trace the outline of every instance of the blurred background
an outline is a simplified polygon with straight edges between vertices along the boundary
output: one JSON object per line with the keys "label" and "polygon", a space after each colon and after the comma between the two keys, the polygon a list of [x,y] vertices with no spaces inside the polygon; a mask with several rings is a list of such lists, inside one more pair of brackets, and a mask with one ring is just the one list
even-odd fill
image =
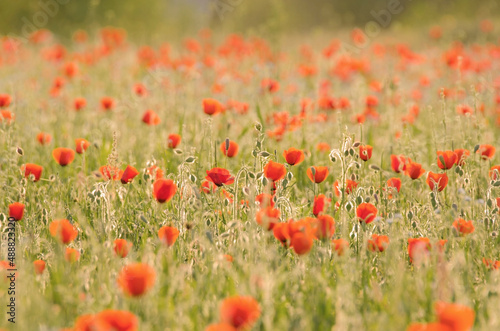
{"label": "blurred background", "polygon": [[363,28],[367,22],[375,20],[373,14],[392,9],[397,13],[391,17],[390,28],[409,29],[430,25],[441,24],[458,28],[479,22],[483,19],[495,20],[500,17],[500,2],[495,0],[348,0],[200,0],[42,0],[4,1],[1,6],[0,35],[19,35],[37,28],[45,28],[57,33],[62,39],[67,38],[79,28],[91,32],[106,26],[122,27],[127,30],[129,38],[142,42],[150,42],[191,35],[203,28],[209,28],[215,31],[234,32],[263,35],[287,33],[308,33],[320,30],[327,31],[357,27]]}

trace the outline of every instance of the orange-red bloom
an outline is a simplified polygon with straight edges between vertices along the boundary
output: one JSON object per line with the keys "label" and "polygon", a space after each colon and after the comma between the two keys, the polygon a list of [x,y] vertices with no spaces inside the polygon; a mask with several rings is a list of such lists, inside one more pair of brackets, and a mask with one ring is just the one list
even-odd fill
{"label": "orange-red bloom", "polygon": [[118,280],[117,281],[119,286],[126,295],[136,297],[141,296],[151,289],[155,282],[156,274],[153,268],[147,264],[139,263],[135,263],[124,266],[118,276]]}
{"label": "orange-red bloom", "polygon": [[335,222],[333,217],[329,215],[324,214],[319,216],[318,215],[316,222],[317,223],[316,236],[319,240],[330,239],[335,233]]}
{"label": "orange-red bloom", "polygon": [[33,263],[34,269],[36,274],[40,275],[44,272],[46,265],[45,261],[41,260],[35,260]]}
{"label": "orange-red bloom", "polygon": [[500,171],[500,165],[495,165],[497,166],[492,166],[489,171],[489,177],[493,180],[497,180],[499,179]]}
{"label": "orange-red bloom", "polygon": [[268,179],[269,179],[273,181],[278,181],[284,178],[286,174],[286,169],[284,165],[270,160],[264,167],[264,176]]}
{"label": "orange-red bloom", "polygon": [[466,235],[474,232],[475,228],[472,221],[471,220],[467,221],[461,218],[457,218],[453,223],[453,227],[457,230],[459,234],[464,235]]}
{"label": "orange-red bloom", "polygon": [[314,237],[312,234],[305,232],[299,232],[294,234],[291,238],[291,246],[297,255],[302,255],[306,254],[312,249]]}
{"label": "orange-red bloom", "polygon": [[41,133],[38,133],[36,138],[38,142],[42,145],[48,145],[52,141],[52,137],[50,134],[43,132],[39,132]]}
{"label": "orange-red bloom", "polygon": [[53,150],[52,155],[54,159],[59,165],[64,166],[71,164],[73,162],[75,155],[75,151],[71,149],[59,147]]}
{"label": "orange-red bloom", "polygon": [[[114,310],[104,310],[96,315],[93,320],[93,324],[85,331],[93,330],[132,331],[138,331],[138,318],[132,313],[128,311]],[[75,331],[79,331],[77,328]]]}
{"label": "orange-red bloom", "polygon": [[90,145],[90,142],[83,138],[79,138],[75,139],[75,149],[78,154],[82,154],[83,153],[87,150]]}
{"label": "orange-red bloom", "polygon": [[170,201],[175,194],[177,190],[177,186],[172,179],[167,179],[161,178],[156,180],[153,184],[153,196],[158,202],[162,203]]}
{"label": "orange-red bloom", "polygon": [[[358,184],[358,183],[352,180],[348,179],[346,179],[345,188],[346,194],[351,194],[356,188]],[[339,183],[337,179],[334,183],[333,188],[334,186],[334,192],[337,197],[340,197],[340,195],[342,188]]]}
{"label": "orange-red bloom", "polygon": [[246,329],[250,329],[260,316],[260,307],[257,301],[251,297],[234,296],[224,299],[220,308],[220,318],[222,323],[227,323],[240,330]]}
{"label": "orange-red bloom", "polygon": [[100,102],[101,102],[101,107],[103,111],[110,111],[114,108],[115,104],[115,102],[113,98],[109,97],[103,97]]}
{"label": "orange-red bloom", "polygon": [[360,145],[359,148],[359,154],[360,158],[364,161],[368,161],[372,156],[372,151],[373,147],[369,145]]}
{"label": "orange-red bloom", "polygon": [[107,166],[101,166],[99,169],[100,173],[101,173],[105,180],[119,180],[123,174],[123,170],[120,169],[116,167],[109,165],[105,165]]}
{"label": "orange-red bloom", "polygon": [[[320,183],[324,181],[328,175],[329,173],[328,167],[324,166],[312,166],[314,167],[309,167],[307,170],[307,175],[310,180],[315,183]],[[313,172],[313,168],[314,170],[314,175]]]}
{"label": "orange-red bloom", "polygon": [[391,155],[391,166],[394,172],[398,173],[402,172],[406,170],[406,164],[407,160],[405,156],[403,155]]}
{"label": "orange-red bloom", "polygon": [[10,104],[12,100],[11,96],[8,94],[0,94],[0,108],[8,107]]}
{"label": "orange-red bloom", "polygon": [[230,324],[226,323],[214,323],[216,324],[211,324],[206,327],[205,330],[206,331],[237,331],[237,329]]}
{"label": "orange-red bloom", "polygon": [[465,164],[465,160],[467,159],[470,154],[470,151],[466,149],[455,149],[454,152],[457,156],[456,164],[459,166],[463,166]]}
{"label": "orange-red bloom", "polygon": [[451,169],[453,166],[457,161],[457,154],[453,151],[437,151],[437,163],[439,168],[444,170]]}
{"label": "orange-red bloom", "polygon": [[139,173],[139,171],[134,167],[130,165],[128,165],[123,173],[121,177],[121,182],[124,184],[130,183]]}
{"label": "orange-red bloom", "polygon": [[484,160],[493,158],[495,154],[495,150],[496,150],[494,146],[486,144],[482,144],[484,145],[480,145],[479,148],[476,153],[478,153],[480,154],[482,159]]}
{"label": "orange-red bloom", "polygon": [[411,263],[415,260],[420,260],[428,256],[431,246],[429,238],[424,237],[422,238],[409,238],[408,241],[408,251]]}
{"label": "orange-red bloom", "polygon": [[168,226],[164,226],[159,229],[158,234],[160,240],[168,246],[166,247],[170,247],[175,244],[176,241],[179,235],[179,231],[177,228]]}
{"label": "orange-red bloom", "polygon": [[290,238],[289,227],[289,223],[276,223],[273,228],[273,234],[276,239],[280,241],[283,246],[287,247],[289,243]]}
{"label": "orange-red bloom", "polygon": [[22,166],[21,167],[21,171],[23,171],[25,177],[29,177],[32,174],[34,177],[34,181],[36,182],[40,180],[41,175],[43,168],[42,166],[36,164],[28,163]]}
{"label": "orange-red bloom", "polygon": [[9,205],[9,218],[13,218],[17,221],[19,221],[23,219],[25,205],[21,203],[17,202],[10,204]]}
{"label": "orange-red bloom", "polygon": [[143,113],[142,121],[148,125],[150,125],[151,126],[160,124],[161,120],[159,116],[152,110],[146,110],[144,114]]}
{"label": "orange-red bloom", "polygon": [[429,171],[427,175],[426,182],[429,187],[432,191],[435,189],[439,192],[441,192],[447,186],[448,182],[448,177],[446,173],[444,173],[440,174]]}
{"label": "orange-red bloom", "polygon": [[118,239],[114,240],[114,251],[116,255],[122,258],[125,258],[128,254],[132,246],[132,243],[124,239]]}
{"label": "orange-red bloom", "polygon": [[74,248],[66,247],[65,252],[65,260],[69,262],[73,263],[79,260],[80,256],[80,252]]}
{"label": "orange-red bloom", "polygon": [[390,188],[395,188],[399,194],[400,190],[402,184],[401,179],[393,177],[394,178],[390,178],[387,182],[387,187]]}
{"label": "orange-red bloom", "polygon": [[238,153],[239,147],[237,143],[233,141],[229,141],[228,147],[227,145],[226,147],[226,141],[225,141],[220,145],[220,149],[223,154],[224,155],[228,157],[235,157]]}
{"label": "orange-red bloom", "polygon": [[388,236],[382,235],[372,234],[371,239],[368,240],[368,249],[373,252],[382,252],[386,249],[389,244],[389,240]]}
{"label": "orange-red bloom", "polygon": [[338,256],[342,256],[344,253],[349,247],[349,243],[347,240],[343,239],[333,239],[332,242],[333,247],[336,252]]}
{"label": "orange-red bloom", "polygon": [[234,181],[234,177],[232,177],[228,170],[223,168],[213,168],[209,170],[206,171],[207,175],[205,178],[219,187],[223,185],[229,185],[233,183]]}
{"label": "orange-red bloom", "polygon": [[87,103],[85,98],[84,98],[79,97],[74,99],[74,108],[77,112],[81,110],[85,107]]}
{"label": "orange-red bloom", "polygon": [[274,208],[270,206],[266,206],[268,207],[262,208],[258,211],[256,215],[256,219],[257,223],[265,229],[268,230],[272,230],[275,224],[279,222],[280,212],[279,210]]}
{"label": "orange-red bloom", "polygon": [[369,203],[362,203],[357,207],[356,211],[356,215],[358,219],[360,222],[364,222],[367,224],[371,223],[376,218],[378,210],[375,206]]}
{"label": "orange-red bloom", "polygon": [[224,107],[223,104],[216,100],[211,98],[207,98],[202,100],[203,110],[205,114],[210,115],[214,115],[216,114],[224,111]]}
{"label": "orange-red bloom", "polygon": [[76,238],[78,234],[78,230],[66,219],[60,220],[55,220],[50,223],[49,227],[49,231],[52,237],[53,237],[65,244],[72,242]]}
{"label": "orange-red bloom", "polygon": [[297,165],[304,161],[305,156],[303,151],[292,147],[282,153],[286,161],[289,165]]}
{"label": "orange-red bloom", "polygon": [[324,194],[317,195],[319,196],[314,197],[313,208],[313,213],[316,217],[317,216],[324,211],[331,200],[327,198],[326,197]]}
{"label": "orange-red bloom", "polygon": [[451,330],[456,331],[466,331],[471,330],[474,324],[475,316],[474,310],[464,305],[450,303],[440,302],[435,303],[435,309],[439,322],[448,326]]}
{"label": "orange-red bloom", "polygon": [[406,167],[405,174],[414,180],[420,178],[425,172],[425,170],[423,169],[421,164],[414,162],[410,160],[406,165]]}
{"label": "orange-red bloom", "polygon": [[177,147],[181,141],[181,136],[178,134],[172,133],[174,134],[169,134],[168,139],[168,147],[172,149]]}

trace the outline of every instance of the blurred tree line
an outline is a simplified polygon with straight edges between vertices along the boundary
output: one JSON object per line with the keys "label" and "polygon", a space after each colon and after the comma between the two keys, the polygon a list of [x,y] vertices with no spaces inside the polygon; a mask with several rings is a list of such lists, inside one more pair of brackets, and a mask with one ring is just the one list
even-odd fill
{"label": "blurred tree line", "polygon": [[36,28],[47,28],[67,39],[76,29],[84,29],[91,32],[105,26],[124,27],[131,38],[149,41],[186,36],[206,27],[216,30],[260,33],[267,34],[284,32],[289,33],[307,32],[319,28],[330,29],[349,28],[357,26],[362,28],[367,22],[375,20],[374,15],[395,6],[401,9],[397,14],[391,14],[391,22],[396,21],[406,26],[415,27],[437,24],[444,18],[451,18],[459,24],[463,22],[479,21],[484,18],[500,18],[500,2],[496,0],[484,0],[480,1],[464,0],[286,0],[149,0],[145,1],[131,0],[32,0],[12,1],[2,0],[0,20],[0,34],[23,35]]}

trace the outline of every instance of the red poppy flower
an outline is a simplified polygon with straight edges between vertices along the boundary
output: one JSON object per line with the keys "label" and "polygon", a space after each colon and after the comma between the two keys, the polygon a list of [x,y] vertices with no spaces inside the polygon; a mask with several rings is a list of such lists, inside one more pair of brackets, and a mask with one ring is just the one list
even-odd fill
{"label": "red poppy flower", "polygon": [[121,177],[121,180],[122,184],[126,184],[131,182],[139,173],[139,171],[134,167],[130,165],[128,165],[123,173]]}
{"label": "red poppy flower", "polygon": [[258,211],[256,215],[256,219],[257,223],[267,230],[272,230],[275,224],[279,222],[280,213],[281,212],[277,209],[272,208],[274,207],[268,206],[264,208],[263,208]]}
{"label": "red poppy flower", "polygon": [[36,274],[40,275],[44,272],[46,265],[45,261],[41,260],[35,260],[33,263],[34,269]]}
{"label": "red poppy flower", "polygon": [[11,96],[7,94],[0,94],[0,108],[8,107],[10,104],[12,100]]}
{"label": "red poppy flower", "polygon": [[437,163],[439,168],[444,170],[451,169],[453,166],[457,161],[457,154],[453,151],[437,151]]}
{"label": "red poppy flower", "polygon": [[52,140],[52,136],[50,134],[43,132],[39,132],[41,133],[38,133],[36,138],[38,142],[42,145],[46,145],[50,144],[51,140]]}
{"label": "red poppy flower", "polygon": [[120,180],[123,174],[123,170],[120,169],[116,167],[110,165],[100,166],[99,170],[105,180]]}
{"label": "red poppy flower", "polygon": [[103,111],[110,111],[114,108],[115,104],[115,102],[113,98],[109,97],[103,97],[100,102],[101,103],[101,107]]}
{"label": "red poppy flower", "polygon": [[216,324],[211,324],[206,327],[204,331],[237,331],[237,329],[230,324],[226,323],[214,323]]}
{"label": "red poppy flower", "polygon": [[331,149],[330,145],[328,143],[324,142],[321,142],[317,144],[316,149],[321,152],[329,152]]}
{"label": "red poppy flower", "polygon": [[158,234],[160,240],[168,246],[166,247],[171,247],[176,241],[179,235],[179,231],[177,228],[168,226],[164,226],[159,229]]}
{"label": "red poppy flower", "polygon": [[216,100],[211,98],[207,98],[202,100],[203,108],[204,113],[208,115],[216,115],[216,114],[224,111],[224,107],[223,104]]}
{"label": "red poppy flower", "polygon": [[143,295],[152,288],[155,282],[156,274],[153,268],[146,264],[140,263],[135,263],[124,266],[118,276],[118,280],[117,281],[119,286],[125,294],[129,296],[138,297]]}
{"label": "red poppy flower", "polygon": [[172,179],[167,179],[161,178],[156,180],[153,184],[153,196],[158,202],[162,203],[170,201],[175,194],[177,190],[177,186]]}
{"label": "red poppy flower", "polygon": [[257,301],[251,297],[234,296],[224,299],[220,308],[220,318],[221,322],[227,323],[240,330],[250,329],[260,316],[260,307]]}
{"label": "red poppy flower", "polygon": [[280,87],[279,82],[276,82],[278,81],[272,79],[266,78],[261,81],[261,87],[263,91],[267,91],[273,93],[277,92],[278,91]]}
{"label": "red poppy flower", "polygon": [[467,159],[470,154],[470,151],[465,149],[455,149],[454,152],[457,156],[456,164],[459,166],[463,166],[465,163],[465,159]]}
{"label": "red poppy flower", "polygon": [[497,166],[492,166],[489,171],[489,177],[493,180],[497,180],[499,179],[500,171],[500,165],[495,165]]}
{"label": "red poppy flower", "polygon": [[328,239],[330,239],[335,233],[335,222],[333,217],[329,215],[324,214],[317,217],[316,223],[317,223],[316,237],[321,240]]}
{"label": "red poppy flower", "polygon": [[[329,173],[328,167],[322,166],[312,166],[307,169],[307,175],[310,180],[315,183],[320,183],[324,181],[328,175]],[[314,175],[313,172],[313,168],[314,170]]]}
{"label": "red poppy flower", "polygon": [[408,241],[408,251],[411,263],[415,260],[420,260],[428,256],[431,246],[429,238],[424,237],[422,238],[409,238]]}
{"label": "red poppy flower", "polygon": [[79,138],[75,139],[75,149],[78,154],[81,154],[85,152],[91,144],[90,143],[90,142],[83,138]]}
{"label": "red poppy flower", "polygon": [[177,147],[181,141],[181,136],[178,134],[173,133],[168,136],[168,147],[172,149]]}
{"label": "red poppy flower", "polygon": [[288,223],[275,223],[273,229],[273,234],[276,239],[280,241],[283,246],[287,247],[288,245],[288,241],[290,240],[289,225]]}
{"label": "red poppy flower", "polygon": [[133,88],[135,94],[142,97],[142,96],[146,96],[148,93],[148,92],[145,86],[141,83],[136,83]]}
{"label": "red poppy flower", "polygon": [[342,256],[344,253],[349,247],[349,243],[347,240],[343,239],[333,239],[332,242],[333,247],[336,252],[338,256]]}
{"label": "red poppy flower", "polygon": [[457,218],[453,223],[453,227],[462,235],[466,235],[474,232],[475,228],[472,221],[471,220],[467,221],[461,218]]}
{"label": "red poppy flower", "polygon": [[260,207],[263,208],[267,207],[268,206],[274,207],[275,202],[274,204],[273,196],[270,194],[264,193],[260,193],[262,194],[257,195],[255,201],[258,202]]}
{"label": "red poppy flower", "polygon": [[61,220],[55,220],[50,223],[49,227],[49,231],[52,237],[53,237],[65,244],[71,243],[78,235],[78,231],[66,218]]}
{"label": "red poppy flower", "polygon": [[478,153],[480,154],[482,159],[484,160],[493,158],[495,154],[495,150],[496,150],[494,146],[486,144],[482,145],[480,145],[480,146],[476,153]]}
{"label": "red poppy flower", "polygon": [[74,99],[74,107],[75,111],[79,111],[86,107],[86,105],[87,103],[85,98],[84,98],[79,97]]}
{"label": "red poppy flower", "polygon": [[299,232],[294,234],[291,238],[290,244],[296,254],[301,255],[307,254],[311,249],[312,249],[314,236],[309,233]]}
{"label": "red poppy flower", "polygon": [[[358,183],[352,180],[348,179],[346,179],[346,183],[345,188],[346,194],[351,194],[356,188],[358,184]],[[342,188],[339,183],[337,179],[334,183],[333,188],[334,186],[334,192],[337,197],[340,197],[340,195]]]}
{"label": "red poppy flower", "polygon": [[264,176],[268,179],[272,180],[273,182],[278,181],[284,178],[286,174],[286,169],[284,165],[270,160],[264,167]]}
{"label": "red poppy flower", "polygon": [[450,303],[440,302],[435,303],[435,309],[439,322],[443,324],[448,326],[450,330],[457,331],[466,331],[471,330],[474,324],[475,318],[475,314],[474,310],[464,305]]}
{"label": "red poppy flower", "polygon": [[228,170],[227,170],[223,168],[214,168],[206,171],[207,175],[205,178],[219,187],[223,185],[229,185],[233,183],[234,181],[234,177],[232,177]]}
{"label": "red poppy flower", "polygon": [[159,116],[152,110],[146,110],[144,114],[143,113],[142,121],[148,125],[150,125],[151,126],[160,124],[161,120]]}
{"label": "red poppy flower", "polygon": [[80,252],[74,248],[66,247],[65,252],[65,260],[69,262],[73,263],[79,260],[80,256]]}
{"label": "red poppy flower", "polygon": [[382,235],[372,234],[371,239],[368,240],[368,249],[373,252],[382,252],[386,249],[389,244],[389,240],[388,236]]}
{"label": "red poppy flower", "polygon": [[229,145],[227,151],[226,148],[226,143],[225,141],[220,145],[220,149],[223,154],[224,155],[228,157],[233,157],[237,155],[238,153],[239,147],[237,143],[233,141],[229,141]]}
{"label": "red poppy flower", "polygon": [[425,170],[423,169],[421,164],[414,162],[410,160],[406,165],[406,167],[405,174],[414,180],[420,178],[425,172]]}
{"label": "red poppy flower", "polygon": [[406,170],[406,157],[403,155],[391,155],[391,166],[394,172],[399,173]]}
{"label": "red poppy flower", "polygon": [[0,123],[4,121],[4,119],[7,124],[11,124],[15,119],[15,114],[8,110],[0,110]]}
{"label": "red poppy flower", "polygon": [[364,222],[367,224],[371,223],[376,217],[378,212],[377,208],[373,205],[369,203],[362,203],[357,207],[356,211],[356,215],[358,219],[360,222]]}
{"label": "red poppy flower", "polygon": [[163,177],[164,173],[163,172],[158,166],[154,165],[146,169],[146,173],[152,176],[156,179],[164,178]]}
{"label": "red poppy flower", "polygon": [[331,200],[327,198],[326,197],[324,194],[317,195],[319,196],[314,197],[313,208],[313,213],[316,217],[326,209],[328,204]]}
{"label": "red poppy flower", "polygon": [[201,191],[207,194],[209,194],[215,192],[217,187],[216,186],[213,182],[206,180],[204,180],[201,184]]}
{"label": "red poppy flower", "polygon": [[304,152],[301,150],[292,147],[282,153],[286,161],[289,165],[297,165],[303,162],[305,157]]}
{"label": "red poppy flower", "polygon": [[17,202],[10,204],[9,205],[9,218],[13,218],[17,221],[19,221],[23,219],[25,205],[21,203]]}
{"label": "red poppy flower", "polygon": [[426,180],[426,182],[431,190],[433,191],[434,190],[436,185],[438,185],[437,187],[437,191],[440,192],[447,186],[448,182],[448,177],[446,173],[444,173],[440,174],[429,171]]}
{"label": "red poppy flower", "polygon": [[75,151],[71,149],[59,147],[53,150],[52,155],[54,159],[59,165],[64,166],[71,164],[73,162],[75,155]]}
{"label": "red poppy flower", "polygon": [[36,164],[28,163],[22,166],[21,167],[21,171],[23,171],[25,177],[29,177],[32,174],[34,177],[34,181],[36,182],[40,180],[41,174],[43,170],[43,167]]}
{"label": "red poppy flower", "polygon": [[359,154],[360,158],[364,161],[368,161],[372,156],[372,151],[373,147],[369,145],[360,145],[359,148]]}
{"label": "red poppy flower", "polygon": [[484,258],[483,259],[483,264],[488,268],[492,270],[499,270],[500,268],[500,261],[496,261]]}
{"label": "red poppy flower", "polygon": [[395,188],[399,194],[400,190],[402,184],[401,179],[392,177],[387,182],[388,189],[389,188]]}
{"label": "red poppy flower", "polygon": [[124,239],[117,239],[115,240],[114,241],[114,251],[116,255],[122,258],[125,258],[128,254],[133,244]]}
{"label": "red poppy flower", "polygon": [[[138,331],[138,318],[132,313],[128,311],[114,310],[105,310],[97,314],[96,314],[91,325],[88,329],[81,329],[84,330],[98,330],[129,331]],[[80,329],[75,328],[75,331]]]}

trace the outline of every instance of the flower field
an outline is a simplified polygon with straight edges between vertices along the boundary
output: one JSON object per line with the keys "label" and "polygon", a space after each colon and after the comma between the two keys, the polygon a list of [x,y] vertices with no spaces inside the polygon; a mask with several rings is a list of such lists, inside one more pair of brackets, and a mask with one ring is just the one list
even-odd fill
{"label": "flower field", "polygon": [[125,30],[105,27],[96,33],[77,31],[71,40],[61,40],[47,30],[38,30],[24,42],[5,37],[0,44],[0,221],[1,232],[0,279],[1,330],[221,330],[439,330],[443,331],[500,330],[500,158],[496,152],[500,136],[500,48],[492,21],[478,23],[470,40],[455,40],[453,32],[437,27],[420,34],[370,40],[357,28],[342,39],[335,35],[275,40],[235,35],[222,36],[205,29],[183,41],[147,46],[128,40]]}

